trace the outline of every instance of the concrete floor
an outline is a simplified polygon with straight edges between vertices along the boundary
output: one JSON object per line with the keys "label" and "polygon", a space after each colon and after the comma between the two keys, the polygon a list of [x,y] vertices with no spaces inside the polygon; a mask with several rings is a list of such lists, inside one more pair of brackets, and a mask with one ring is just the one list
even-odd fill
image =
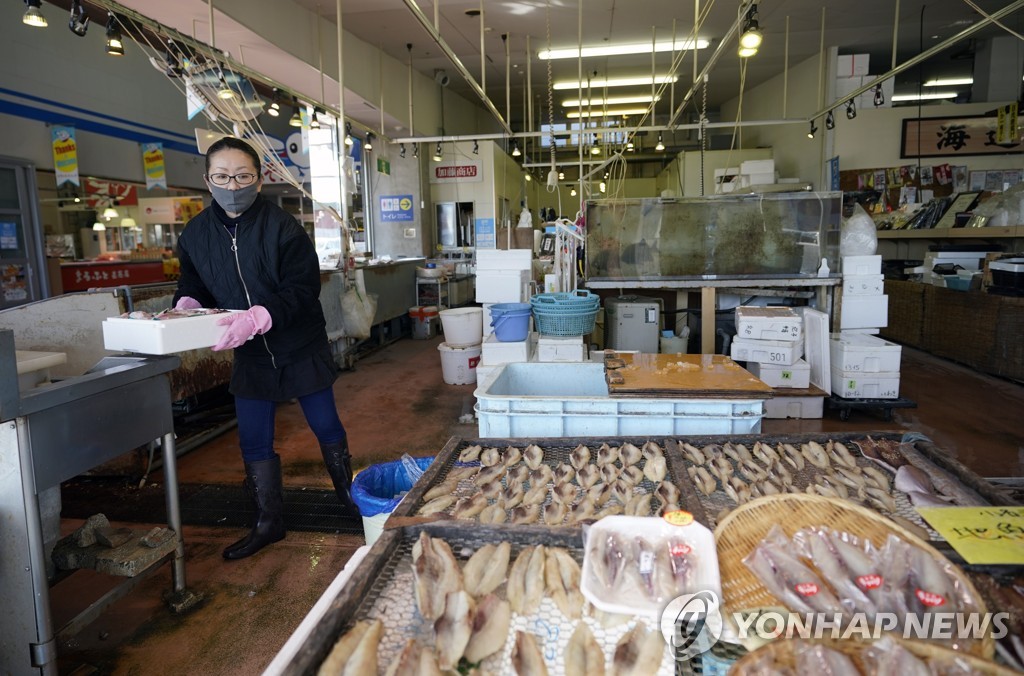
{"label": "concrete floor", "polygon": [[[61,674],[257,674],[263,670],[357,547],[363,544],[363,537],[314,533],[290,533],[285,540],[244,561],[224,562],[219,552],[245,533],[241,528],[185,527],[188,584],[206,597],[202,604],[184,615],[174,615],[160,600],[169,585],[169,567],[158,571],[71,640],[58,645]],[[892,430],[919,431],[983,476],[1024,476],[1024,437],[1017,419],[1024,407],[1024,386],[981,375],[957,365],[914,350],[903,349],[901,395],[918,402],[919,408],[897,410],[891,423],[875,413],[854,411],[848,423],[840,421],[837,412],[826,410],[824,420],[764,420],[763,433]],[[445,386],[435,341],[401,340],[359,361],[355,370],[343,373],[334,388],[357,468],[405,454],[434,455],[452,435],[475,437],[476,425],[458,424],[459,416],[472,410],[474,386]],[[315,441],[296,404],[281,405],[277,417],[277,438],[287,486],[330,487]],[[229,432],[179,459],[179,474],[182,483],[235,483],[242,479],[236,432]],[[100,575],[79,571],[52,588],[56,626],[98,596],[111,581]],[[65,518],[61,529],[68,533],[81,523]]]}

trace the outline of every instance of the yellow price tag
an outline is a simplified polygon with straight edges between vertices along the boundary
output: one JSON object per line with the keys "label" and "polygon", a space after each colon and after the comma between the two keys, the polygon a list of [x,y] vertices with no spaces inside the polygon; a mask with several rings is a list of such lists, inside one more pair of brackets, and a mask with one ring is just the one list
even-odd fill
{"label": "yellow price tag", "polygon": [[667,512],[663,517],[665,521],[672,525],[681,526],[686,526],[691,524],[694,520],[693,515],[687,511],[679,510],[677,511]]}
{"label": "yellow price tag", "polygon": [[928,523],[947,540],[952,547],[970,564],[1024,564],[1024,507],[922,507],[917,510]]}

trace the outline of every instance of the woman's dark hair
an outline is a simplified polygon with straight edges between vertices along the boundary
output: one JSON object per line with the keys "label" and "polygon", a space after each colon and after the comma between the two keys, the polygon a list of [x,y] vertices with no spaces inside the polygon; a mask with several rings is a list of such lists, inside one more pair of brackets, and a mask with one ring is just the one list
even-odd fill
{"label": "woman's dark hair", "polygon": [[209,172],[211,156],[220,151],[228,149],[234,149],[242,151],[249,155],[253,161],[256,170],[257,176],[261,176],[261,163],[259,154],[247,143],[237,138],[229,136],[225,136],[211,145],[208,149],[205,158],[206,171]]}

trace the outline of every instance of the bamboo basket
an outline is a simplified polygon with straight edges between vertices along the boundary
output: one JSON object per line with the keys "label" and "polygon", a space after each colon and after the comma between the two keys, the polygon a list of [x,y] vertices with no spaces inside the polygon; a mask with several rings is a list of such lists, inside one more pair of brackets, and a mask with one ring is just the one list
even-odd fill
{"label": "bamboo basket", "polygon": [[[960,568],[952,564],[928,543],[901,526],[873,511],[850,502],[806,494],[784,494],[755,499],[729,512],[718,524],[714,531],[719,560],[724,607],[736,610],[783,605],[742,561],[760,542],[774,525],[779,525],[790,539],[801,528],[820,526],[849,533],[878,547],[883,545],[890,534],[896,535],[906,542],[927,552],[939,561],[950,566],[957,580],[974,601],[980,614],[987,612],[983,598]],[[992,635],[987,633],[983,640],[970,642],[970,652],[991,660],[995,650]]]}
{"label": "bamboo basket", "polygon": [[[775,668],[789,668],[795,672],[797,648],[802,645],[819,644],[850,657],[861,673],[871,673],[871,666],[867,664],[865,650],[871,645],[871,641],[856,641],[791,639],[773,641],[746,655],[735,663],[730,670],[730,676],[745,676],[749,674],[764,673],[764,670],[757,670],[755,666],[765,658],[771,658]],[[1011,676],[1018,673],[995,663],[972,655],[927,643],[892,637],[895,642],[923,660],[939,659],[951,661],[956,660],[970,668],[972,673],[984,676]]]}

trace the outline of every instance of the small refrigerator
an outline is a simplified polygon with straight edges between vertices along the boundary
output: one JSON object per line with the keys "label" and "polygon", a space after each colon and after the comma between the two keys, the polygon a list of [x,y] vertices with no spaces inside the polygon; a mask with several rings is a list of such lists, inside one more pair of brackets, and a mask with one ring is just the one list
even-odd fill
{"label": "small refrigerator", "polygon": [[659,353],[659,342],[661,327],[662,301],[660,299],[633,295],[625,295],[605,299],[605,347],[609,349],[655,354]]}

